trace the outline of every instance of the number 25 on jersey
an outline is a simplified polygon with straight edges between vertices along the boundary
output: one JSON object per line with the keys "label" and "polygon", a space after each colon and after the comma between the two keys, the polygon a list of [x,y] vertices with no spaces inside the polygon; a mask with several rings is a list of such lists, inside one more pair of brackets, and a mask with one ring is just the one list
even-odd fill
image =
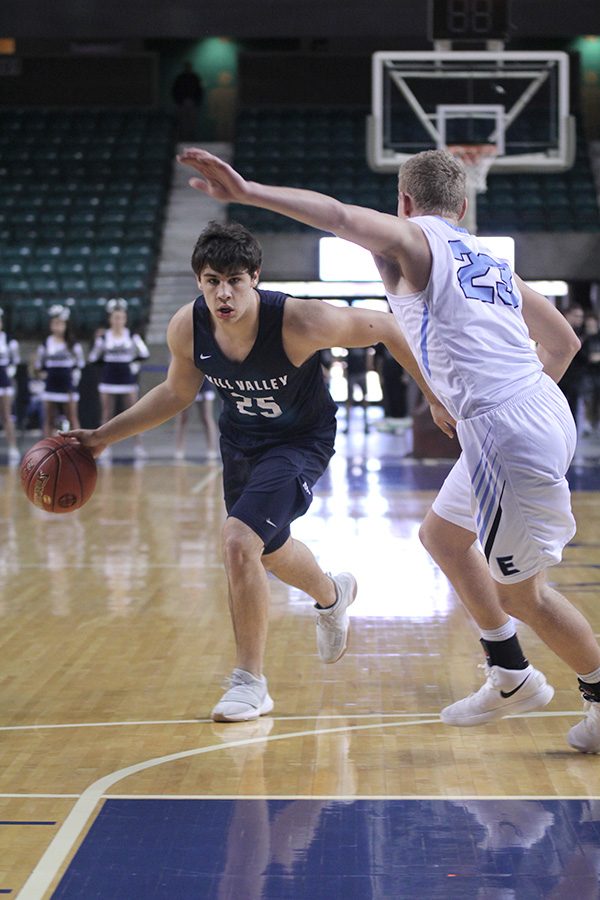
{"label": "number 25 on jersey", "polygon": [[279,417],[282,413],[281,407],[275,402],[273,397],[264,397],[260,398],[252,397],[247,397],[233,392],[231,395],[235,402],[239,413],[252,416],[260,415],[269,418],[274,418]]}

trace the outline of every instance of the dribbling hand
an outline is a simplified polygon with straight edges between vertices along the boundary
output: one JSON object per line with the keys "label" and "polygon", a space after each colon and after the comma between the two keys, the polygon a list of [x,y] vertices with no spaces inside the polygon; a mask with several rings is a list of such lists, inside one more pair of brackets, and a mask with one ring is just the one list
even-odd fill
{"label": "dribbling hand", "polygon": [[94,458],[97,458],[109,445],[98,438],[94,429],[75,429],[67,432],[60,431],[57,433],[61,436],[80,444],[88,449]]}

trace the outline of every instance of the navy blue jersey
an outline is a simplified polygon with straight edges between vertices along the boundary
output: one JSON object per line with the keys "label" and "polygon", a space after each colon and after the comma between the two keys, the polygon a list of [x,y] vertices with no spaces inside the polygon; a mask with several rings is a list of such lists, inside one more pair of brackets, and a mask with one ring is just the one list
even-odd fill
{"label": "navy blue jersey", "polygon": [[219,422],[220,431],[224,439],[242,448],[258,448],[316,438],[334,427],[336,407],[324,383],[318,352],[298,367],[289,360],[284,350],[282,335],[283,314],[286,295],[276,292],[260,290],[259,324],[256,340],[247,357],[241,362],[232,361],[223,354],[214,337],[210,314],[202,294],[196,299],[193,310],[194,362],[223,399],[223,407]]}

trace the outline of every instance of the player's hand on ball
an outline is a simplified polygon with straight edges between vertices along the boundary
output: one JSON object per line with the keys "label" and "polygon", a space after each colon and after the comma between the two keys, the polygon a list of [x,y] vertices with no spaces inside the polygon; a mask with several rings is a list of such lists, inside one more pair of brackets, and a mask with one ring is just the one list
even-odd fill
{"label": "player's hand on ball", "polygon": [[58,432],[61,436],[80,444],[89,450],[95,459],[109,446],[106,442],[98,438],[96,430],[92,429],[76,429],[65,432]]}

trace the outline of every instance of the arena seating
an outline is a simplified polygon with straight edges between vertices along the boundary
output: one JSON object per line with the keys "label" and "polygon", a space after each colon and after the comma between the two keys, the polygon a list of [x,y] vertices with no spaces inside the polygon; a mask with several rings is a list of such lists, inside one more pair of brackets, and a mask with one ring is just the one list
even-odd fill
{"label": "arena seating", "polygon": [[[238,116],[235,146],[235,165],[246,177],[269,183],[280,183],[327,192],[344,201],[373,207],[394,214],[396,207],[396,174],[376,174],[367,166],[365,150],[366,119],[368,109],[328,108],[248,108]],[[478,229],[487,233],[530,231],[600,231],[600,213],[585,140],[580,136],[576,162],[571,170],[562,174],[521,174],[488,176],[488,193],[478,195]],[[243,206],[231,205],[230,217],[257,231],[305,230],[305,226],[272,213]],[[395,125],[398,134],[411,141],[416,152],[425,148],[424,135],[407,119],[399,118]],[[535,122],[524,122],[519,139],[535,141]]]}
{"label": "arena seating", "polygon": [[175,143],[174,122],[166,113],[152,110],[84,110],[0,109],[0,305],[4,308],[9,330],[17,337],[33,337],[46,327],[45,308],[58,302],[71,306],[78,334],[87,338],[105,321],[104,306],[107,297],[120,296],[128,298],[131,325],[142,330],[148,318],[150,291],[155,270]]}

